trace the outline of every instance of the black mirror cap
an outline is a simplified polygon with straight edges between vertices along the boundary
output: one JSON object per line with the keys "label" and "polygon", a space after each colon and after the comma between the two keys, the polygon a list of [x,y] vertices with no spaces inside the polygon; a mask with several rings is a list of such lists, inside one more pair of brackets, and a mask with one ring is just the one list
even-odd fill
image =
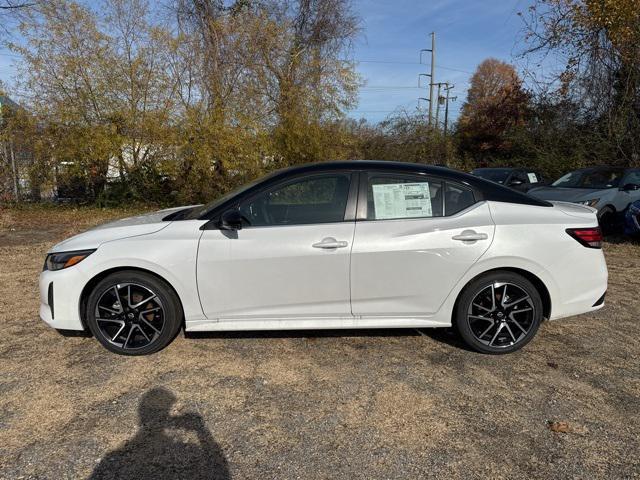
{"label": "black mirror cap", "polygon": [[232,209],[226,211],[221,215],[220,220],[218,225],[221,230],[241,230],[244,218],[240,211],[236,209]]}
{"label": "black mirror cap", "polygon": [[631,183],[627,183],[629,184],[625,184],[622,189],[624,191],[635,191],[640,190],[640,186],[639,184]]}

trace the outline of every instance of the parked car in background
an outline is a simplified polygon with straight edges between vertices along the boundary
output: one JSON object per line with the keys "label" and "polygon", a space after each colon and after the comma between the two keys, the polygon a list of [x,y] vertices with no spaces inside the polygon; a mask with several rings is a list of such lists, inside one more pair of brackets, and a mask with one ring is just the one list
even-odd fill
{"label": "parked car in background", "polygon": [[40,317],[57,330],[88,330],[108,349],[119,354],[138,355],[155,352],[168,344],[182,327],[187,331],[455,327],[466,342],[477,351],[495,354],[516,351],[532,339],[543,319],[557,319],[602,308],[607,287],[607,270],[601,247],[601,235],[593,209],[577,205],[548,203],[471,175],[450,169],[405,163],[359,161],[312,164],[278,171],[206,205],[168,210],[114,222],[63,241],[50,250],[40,280]]}
{"label": "parked car in background", "polygon": [[522,192],[526,192],[535,187],[545,185],[545,181],[542,175],[537,171],[529,169],[504,167],[497,168],[478,168],[473,170],[471,174],[506,186]]}
{"label": "parked car in background", "polygon": [[625,215],[625,222],[624,233],[628,235],[636,236],[640,236],[640,199],[630,205]]}
{"label": "parked car in background", "polygon": [[625,212],[631,203],[640,199],[640,168],[628,168],[604,166],[599,166],[576,170],[566,174],[547,187],[532,189],[528,193],[537,198],[550,201],[562,201],[575,203],[588,206],[597,209],[599,222],[603,229],[611,231],[619,225]]}

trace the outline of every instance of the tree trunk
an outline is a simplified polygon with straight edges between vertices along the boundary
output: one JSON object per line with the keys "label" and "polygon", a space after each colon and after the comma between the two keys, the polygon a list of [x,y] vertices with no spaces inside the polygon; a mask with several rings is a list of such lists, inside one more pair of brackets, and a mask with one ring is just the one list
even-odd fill
{"label": "tree trunk", "polygon": [[9,142],[9,149],[11,164],[12,174],[14,193],[15,202],[19,202],[20,199],[19,194],[19,181],[17,169],[15,159],[15,155],[13,147],[13,143]]}

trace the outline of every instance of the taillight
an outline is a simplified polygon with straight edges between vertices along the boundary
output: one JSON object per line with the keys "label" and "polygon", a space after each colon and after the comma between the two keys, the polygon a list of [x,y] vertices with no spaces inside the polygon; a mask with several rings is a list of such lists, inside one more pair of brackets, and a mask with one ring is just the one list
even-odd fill
{"label": "taillight", "polygon": [[602,233],[600,227],[590,227],[586,228],[574,228],[566,229],[566,232],[580,243],[586,247],[599,249],[602,248],[602,244],[603,238]]}

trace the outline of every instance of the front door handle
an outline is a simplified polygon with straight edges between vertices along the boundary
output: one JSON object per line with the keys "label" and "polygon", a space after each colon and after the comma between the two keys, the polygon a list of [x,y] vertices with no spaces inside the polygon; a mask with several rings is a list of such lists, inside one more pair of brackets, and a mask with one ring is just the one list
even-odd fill
{"label": "front door handle", "polygon": [[315,248],[330,249],[343,248],[348,246],[348,241],[338,241],[332,237],[326,237],[320,242],[314,244],[311,246]]}
{"label": "front door handle", "polygon": [[478,233],[472,230],[464,230],[461,234],[453,236],[452,239],[454,240],[466,242],[474,242],[480,240],[484,240],[488,239],[488,235],[485,233]]}

